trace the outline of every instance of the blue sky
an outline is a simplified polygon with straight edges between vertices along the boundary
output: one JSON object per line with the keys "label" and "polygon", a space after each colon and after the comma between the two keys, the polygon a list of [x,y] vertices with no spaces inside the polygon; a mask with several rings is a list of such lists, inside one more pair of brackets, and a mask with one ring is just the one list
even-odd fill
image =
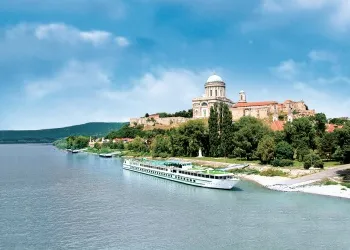
{"label": "blue sky", "polygon": [[228,97],[236,102],[239,90],[246,90],[248,101],[276,100],[281,102],[287,99],[304,100],[309,107],[330,117],[350,116],[350,2],[345,0],[202,0],[18,0],[16,1],[0,1],[0,129],[33,129],[57,127],[95,121],[126,121],[130,118],[161,111],[170,112],[191,108],[191,98],[202,95],[205,81],[213,70],[226,81]]}

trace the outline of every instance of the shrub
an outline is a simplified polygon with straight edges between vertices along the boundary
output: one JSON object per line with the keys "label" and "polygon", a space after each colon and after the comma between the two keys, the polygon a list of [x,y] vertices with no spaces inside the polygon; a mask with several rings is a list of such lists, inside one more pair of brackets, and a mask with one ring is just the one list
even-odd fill
{"label": "shrub", "polygon": [[324,167],[324,162],[320,159],[321,160],[317,160],[314,164],[314,167],[317,168],[323,169]]}
{"label": "shrub", "polygon": [[276,154],[276,158],[283,159],[288,159],[293,160],[294,152],[293,147],[288,143],[284,141],[280,141],[276,146],[275,152]]}
{"label": "shrub", "polygon": [[319,168],[323,168],[324,166],[324,165],[320,156],[313,153],[310,153],[304,157],[304,167],[305,169],[309,169],[311,167]]}
{"label": "shrub", "polygon": [[265,176],[271,177],[278,176],[284,177],[288,175],[284,172],[284,171],[276,169],[266,169],[268,170],[264,170],[260,172],[260,175]]}

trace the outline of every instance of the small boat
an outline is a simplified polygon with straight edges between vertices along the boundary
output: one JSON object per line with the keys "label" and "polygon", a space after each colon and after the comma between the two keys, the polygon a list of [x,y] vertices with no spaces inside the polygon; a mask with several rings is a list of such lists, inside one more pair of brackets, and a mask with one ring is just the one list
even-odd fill
{"label": "small boat", "polygon": [[74,149],[75,150],[71,149],[67,149],[67,151],[74,154],[79,153],[80,153],[80,150]]}
{"label": "small boat", "polygon": [[101,154],[103,153],[99,154],[100,157],[105,158],[110,158],[114,155],[113,154],[109,154],[108,153],[106,154]]}

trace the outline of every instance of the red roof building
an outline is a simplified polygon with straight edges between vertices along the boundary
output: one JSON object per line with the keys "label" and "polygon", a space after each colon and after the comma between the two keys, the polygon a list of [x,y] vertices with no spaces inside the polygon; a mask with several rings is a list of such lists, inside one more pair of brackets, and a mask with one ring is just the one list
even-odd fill
{"label": "red roof building", "polygon": [[270,128],[274,131],[283,131],[285,123],[286,123],[285,121],[281,121],[277,120],[278,121],[274,121],[270,124]]}
{"label": "red roof building", "polygon": [[343,127],[342,125],[330,124],[326,124],[326,132],[330,133],[334,132],[335,129],[339,128],[343,128]]}

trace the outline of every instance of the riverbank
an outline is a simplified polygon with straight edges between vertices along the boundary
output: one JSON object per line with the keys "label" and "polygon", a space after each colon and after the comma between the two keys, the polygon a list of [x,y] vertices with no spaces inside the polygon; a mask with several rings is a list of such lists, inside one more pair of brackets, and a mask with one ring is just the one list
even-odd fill
{"label": "riverbank", "polygon": [[[237,170],[236,175],[241,178],[248,181],[252,181],[264,187],[274,191],[291,192],[301,192],[335,197],[346,198],[350,199],[350,188],[332,181],[332,184],[324,184],[325,180],[320,179],[324,173],[333,169],[338,169],[342,166],[326,168],[326,170],[314,169],[308,169],[308,170],[296,168],[278,168],[260,165],[256,163],[248,163],[251,165],[243,170]],[[196,159],[191,160],[197,164],[210,165],[214,167],[225,167],[231,164],[230,163],[215,161]],[[263,176],[267,170],[275,172],[282,176]],[[186,158],[176,158],[180,160],[189,160]],[[314,179],[309,177],[317,175]],[[311,179],[305,181],[302,179]],[[299,184],[297,180],[300,180]]]}
{"label": "riverbank", "polygon": [[239,177],[245,180],[250,181],[257,183],[262,186],[271,190],[277,191],[288,192],[300,192],[320,195],[336,197],[345,198],[350,199],[350,189],[340,184],[335,184],[328,185],[320,183],[322,182],[317,182],[311,181],[298,184],[294,184],[290,185],[286,184],[292,178],[284,177],[278,177],[280,176],[271,177],[256,175],[238,174]]}
{"label": "riverbank", "polygon": [[[242,169],[238,169],[233,171],[237,176],[245,180],[255,182],[262,186],[271,190],[287,192],[301,192],[322,195],[336,197],[346,198],[350,199],[350,188],[338,184],[326,185],[321,183],[318,179],[300,182],[301,183],[291,183],[299,179],[325,172],[327,170],[313,169],[308,169],[308,170],[297,168],[279,168],[260,165],[256,162],[249,162],[249,167]],[[184,158],[174,157],[173,159],[185,161],[190,161],[198,165],[209,166],[215,168],[227,167],[232,164],[247,164],[243,161],[227,162],[223,160],[217,159],[213,161],[207,158],[202,159],[198,158],[197,159],[191,158]],[[132,158],[136,156],[130,151],[124,152],[122,151],[121,157]],[[98,153],[92,151],[86,151],[84,152],[97,155]],[[270,172],[272,172],[272,176],[263,176]],[[152,158],[148,156],[143,156],[146,158]]]}

